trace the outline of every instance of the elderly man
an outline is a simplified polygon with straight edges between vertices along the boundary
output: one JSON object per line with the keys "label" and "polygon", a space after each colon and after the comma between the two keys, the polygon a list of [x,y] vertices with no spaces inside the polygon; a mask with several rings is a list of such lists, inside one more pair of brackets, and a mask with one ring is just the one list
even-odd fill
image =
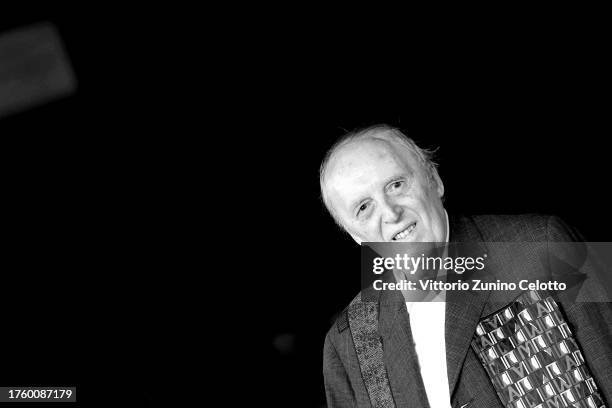
{"label": "elderly man", "polygon": [[[324,373],[326,393],[329,407],[377,406],[386,407],[529,407],[565,406],[574,399],[578,406],[598,406],[612,397],[612,309],[608,303],[578,303],[546,301],[535,295],[534,301],[551,309],[560,307],[577,341],[571,339],[583,360],[573,362],[584,367],[583,380],[589,379],[590,397],[577,381],[548,395],[543,395],[546,383],[557,384],[561,378],[537,377],[541,371],[528,368],[528,379],[515,377],[510,385],[501,381],[519,366],[508,368],[507,356],[501,357],[490,361],[471,346],[473,340],[482,337],[489,339],[492,334],[482,333],[483,321],[500,309],[500,303],[490,301],[488,293],[439,293],[435,302],[411,302],[398,291],[383,291],[376,294],[376,302],[366,303],[359,294],[327,333],[324,350]],[[443,206],[444,185],[431,158],[431,152],[421,149],[397,129],[382,124],[347,134],[331,148],[321,165],[320,182],[323,201],[336,223],[359,244],[363,242],[534,242],[524,250],[525,270],[537,269],[530,260],[541,255],[541,241],[573,241],[577,235],[556,217],[534,216],[507,216],[449,217]],[[510,304],[521,292],[507,294],[501,305]],[[496,276],[517,276],[502,267],[494,271]],[[538,349],[534,347],[527,352],[552,352],[550,347]],[[515,346],[516,340],[505,339],[509,346]],[[498,372],[495,364],[502,365]]]}

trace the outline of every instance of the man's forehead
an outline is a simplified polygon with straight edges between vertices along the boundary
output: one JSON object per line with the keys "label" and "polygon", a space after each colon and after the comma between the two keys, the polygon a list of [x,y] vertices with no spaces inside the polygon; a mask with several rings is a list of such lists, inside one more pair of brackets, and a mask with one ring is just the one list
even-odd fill
{"label": "man's forehead", "polygon": [[402,166],[408,157],[403,157],[409,152],[400,152],[397,145],[386,140],[375,138],[355,141],[343,146],[335,153],[333,158],[329,164],[328,173],[332,179],[336,176],[352,177],[360,175],[354,173],[360,173],[367,172],[369,168],[376,167],[383,165],[393,165]]}
{"label": "man's forehead", "polygon": [[328,169],[327,188],[332,201],[343,202],[347,205],[363,194],[375,185],[385,182],[388,178],[398,176],[406,172],[413,172],[402,157],[402,153],[390,141],[375,139],[359,141],[349,146],[343,146],[343,150],[338,152],[338,155]]}

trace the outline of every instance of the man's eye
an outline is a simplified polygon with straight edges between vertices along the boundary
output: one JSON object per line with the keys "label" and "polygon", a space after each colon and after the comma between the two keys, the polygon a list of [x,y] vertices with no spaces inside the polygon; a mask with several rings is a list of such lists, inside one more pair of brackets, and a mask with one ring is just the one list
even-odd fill
{"label": "man's eye", "polygon": [[396,181],[392,183],[391,182],[390,189],[393,190],[394,190],[402,188],[404,181]]}
{"label": "man's eye", "polygon": [[360,205],[358,209],[358,215],[363,212],[367,210],[369,206],[369,203],[364,203]]}

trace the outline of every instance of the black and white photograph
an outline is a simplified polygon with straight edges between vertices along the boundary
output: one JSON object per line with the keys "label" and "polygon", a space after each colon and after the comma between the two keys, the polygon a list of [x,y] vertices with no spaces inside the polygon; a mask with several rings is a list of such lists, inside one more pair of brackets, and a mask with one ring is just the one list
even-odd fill
{"label": "black and white photograph", "polygon": [[[387,34],[399,43],[373,37],[383,33],[373,24],[307,11],[264,19],[246,10],[193,12],[164,6],[154,9],[33,6],[2,16],[0,31],[0,130],[3,176],[4,224],[0,406],[252,407],[501,408],[600,408],[612,405],[612,222],[609,213],[610,170],[608,84],[604,54],[595,44],[510,35],[469,37],[464,31],[426,43],[409,31]],[[595,28],[585,36],[600,38]]]}
{"label": "black and white photograph", "polygon": [[[595,152],[602,123],[591,115],[596,106],[561,106],[547,97],[538,104],[512,96],[509,100],[518,105],[476,106],[469,112],[457,102],[456,110],[416,111],[398,104],[396,117],[373,108],[366,114],[356,107],[357,117],[339,115],[300,140],[310,140],[282,171],[289,174],[287,206],[272,213],[282,219],[314,210],[319,219],[310,218],[288,233],[306,241],[308,249],[296,263],[292,239],[276,246],[275,258],[293,271],[278,280],[267,310],[278,310],[270,326],[272,347],[268,350],[277,370],[279,406],[482,407],[606,406],[612,386],[607,381],[612,363],[609,347],[611,318],[607,236],[605,179],[608,172],[602,152]],[[368,300],[362,300],[368,290],[360,286],[364,243],[398,242],[479,243],[490,248],[485,265],[496,278],[497,287],[427,292],[421,298],[407,298],[415,293],[371,287]],[[528,307],[532,309],[546,305],[534,321],[558,317],[557,323],[516,338],[522,327],[509,319]],[[305,393],[304,381],[319,389],[317,397],[307,402],[294,397]],[[564,275],[569,269],[580,276],[579,296],[574,291]],[[535,347],[533,337],[554,332],[556,326],[568,329]],[[498,339],[493,337],[504,324],[515,325]],[[601,249],[583,254],[585,242],[591,242]],[[546,284],[530,285],[536,276],[548,276]],[[568,353],[580,358],[572,363],[558,361]],[[564,352],[552,353],[554,347],[572,343]],[[551,377],[545,369],[558,366],[557,375]],[[586,370],[570,380],[566,373]],[[283,303],[295,307],[277,309]]]}

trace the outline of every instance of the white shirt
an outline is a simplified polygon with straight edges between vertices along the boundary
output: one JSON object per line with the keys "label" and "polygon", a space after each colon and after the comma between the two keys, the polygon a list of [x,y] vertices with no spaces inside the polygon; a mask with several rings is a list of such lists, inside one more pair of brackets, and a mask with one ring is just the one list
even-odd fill
{"label": "white shirt", "polygon": [[[405,302],[409,314],[411,329],[420,368],[421,375],[425,388],[430,408],[450,408],[450,396],[447,371],[445,337],[445,325],[446,295],[442,290],[433,300],[425,302]],[[449,240],[449,224],[448,215],[445,210],[447,228],[446,240],[447,244]]]}

